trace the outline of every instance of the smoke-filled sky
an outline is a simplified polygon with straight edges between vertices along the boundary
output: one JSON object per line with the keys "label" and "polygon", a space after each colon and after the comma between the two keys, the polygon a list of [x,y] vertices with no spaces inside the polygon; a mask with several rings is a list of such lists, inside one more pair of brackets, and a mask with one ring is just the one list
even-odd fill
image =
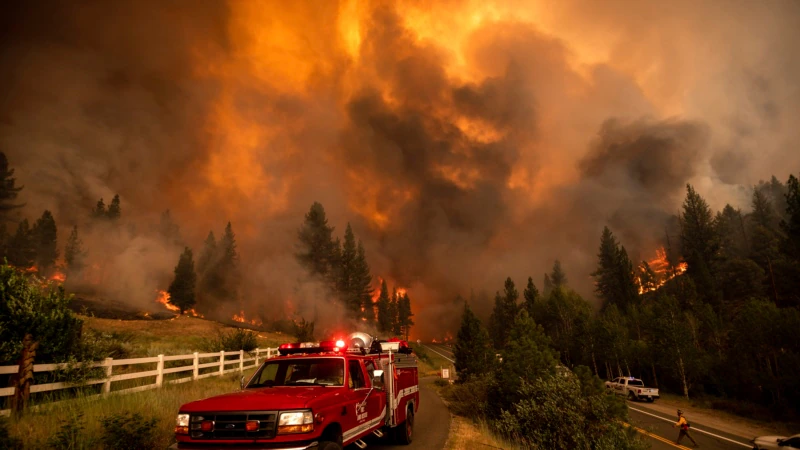
{"label": "smoke-filled sky", "polygon": [[[340,236],[348,221],[365,244],[373,273],[409,290],[417,320],[414,337],[438,337],[456,325],[460,311],[452,308],[455,294],[498,290],[507,275],[522,285],[530,274],[538,285],[558,257],[573,288],[592,299],[591,273],[603,225],[608,225],[637,259],[650,258],[663,241],[665,218],[677,212],[689,182],[717,209],[729,202],[748,210],[750,185],[774,175],[783,180],[800,169],[800,3],[790,0],[649,1],[316,1],[98,1],[24,2],[0,14],[0,144],[24,189],[25,215],[33,219],[47,207],[57,216],[62,243],[70,226],[84,224],[95,201],[120,194],[129,226],[111,245],[98,236],[86,236],[90,253],[114,273],[114,296],[137,305],[152,301],[154,290],[166,288],[180,248],[155,240],[146,231],[169,208],[185,242],[198,252],[209,229],[219,235],[229,219],[234,225],[246,274],[245,308],[263,317],[319,294],[319,289],[306,289],[294,256],[297,226],[313,201],[321,201]],[[487,316],[491,304],[473,306]]]}

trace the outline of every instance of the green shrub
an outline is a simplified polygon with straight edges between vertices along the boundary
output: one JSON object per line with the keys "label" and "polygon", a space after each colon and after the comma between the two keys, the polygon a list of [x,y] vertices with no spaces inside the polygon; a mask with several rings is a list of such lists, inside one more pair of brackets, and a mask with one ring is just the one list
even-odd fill
{"label": "green shrub", "polygon": [[417,356],[418,360],[422,361],[430,365],[434,364],[433,363],[432,360],[425,349],[421,346],[417,346],[413,348],[413,353]]}
{"label": "green shrub", "polygon": [[82,412],[77,414],[68,416],[65,420],[62,421],[59,430],[48,439],[47,447],[57,450],[72,450],[95,449],[94,439],[85,433],[86,424]]}
{"label": "green shrub", "polygon": [[450,382],[446,379],[441,378],[438,378],[432,383],[436,386],[441,387],[445,387],[450,385]]}
{"label": "green shrub", "polygon": [[488,416],[489,404],[489,392],[493,387],[495,382],[493,376],[491,374],[472,377],[469,381],[450,385],[442,391],[443,396],[448,403],[451,411],[455,414],[477,420]]}
{"label": "green shrub", "polygon": [[293,322],[293,332],[298,342],[309,342],[314,341],[314,333],[315,323],[314,321],[308,322],[303,318],[300,319],[302,320]]}
{"label": "green shrub", "polygon": [[158,448],[157,419],[153,417],[145,418],[138,413],[123,412],[125,413],[114,414],[102,418],[101,422],[103,430],[100,440],[105,448],[111,450],[146,450]]}
{"label": "green shrub", "polygon": [[10,433],[7,419],[0,417],[0,450],[19,450],[23,448],[21,440],[11,436]]}
{"label": "green shrub", "polygon": [[257,347],[257,333],[252,331],[241,329],[237,329],[227,333],[219,332],[216,337],[209,338],[204,340],[202,345],[205,351],[212,352],[216,352],[221,350],[230,351],[243,350],[247,352],[254,351]]}

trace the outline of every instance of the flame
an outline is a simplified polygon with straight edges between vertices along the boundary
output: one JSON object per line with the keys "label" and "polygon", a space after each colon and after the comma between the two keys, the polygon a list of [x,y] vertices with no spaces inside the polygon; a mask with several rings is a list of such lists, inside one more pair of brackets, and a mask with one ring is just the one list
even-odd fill
{"label": "flame", "polygon": [[235,314],[232,316],[232,320],[241,323],[245,323],[256,326],[262,326],[263,322],[259,319],[255,319],[247,320],[245,314],[243,310],[240,310],[239,314]]}
{"label": "flame", "polygon": [[48,279],[48,280],[57,282],[62,283],[66,281],[66,274],[59,270],[56,270]]}
{"label": "flame", "polygon": [[648,262],[647,260],[647,265],[655,276],[648,284],[644,278],[646,269],[643,263],[639,268],[639,274],[637,278],[639,294],[655,291],[672,279],[686,272],[688,268],[688,264],[684,262],[679,262],[677,266],[672,266],[668,260],[666,250],[662,247],[656,250],[656,257]]}
{"label": "flame", "polygon": [[170,298],[170,294],[163,290],[158,290],[158,295],[155,301],[161,304],[166,308],[171,311],[180,312],[180,308],[176,306],[169,303]]}

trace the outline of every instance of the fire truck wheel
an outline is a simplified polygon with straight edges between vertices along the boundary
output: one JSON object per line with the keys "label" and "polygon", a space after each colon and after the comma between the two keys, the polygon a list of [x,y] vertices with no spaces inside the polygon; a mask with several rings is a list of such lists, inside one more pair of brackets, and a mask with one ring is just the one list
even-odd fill
{"label": "fire truck wheel", "polygon": [[318,450],[342,450],[342,447],[338,443],[330,441],[322,441],[317,445]]}
{"label": "fire truck wheel", "polygon": [[413,410],[413,406],[409,406],[405,422],[399,426],[395,430],[396,434],[395,436],[397,442],[404,445],[408,445],[412,442],[413,434],[414,415]]}

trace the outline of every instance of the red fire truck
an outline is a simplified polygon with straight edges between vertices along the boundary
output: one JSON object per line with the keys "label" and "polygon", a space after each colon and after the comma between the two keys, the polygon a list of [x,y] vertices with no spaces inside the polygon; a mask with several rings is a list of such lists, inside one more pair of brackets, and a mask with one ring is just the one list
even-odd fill
{"label": "red fire truck", "polygon": [[298,449],[336,450],[352,443],[363,449],[367,444],[362,440],[372,433],[379,438],[387,436],[400,444],[409,444],[412,439],[414,417],[419,407],[418,373],[416,359],[407,343],[397,339],[382,342],[365,333],[353,333],[345,340],[284,344],[279,347],[280,355],[265,361],[242,387],[241,391],[187,403],[179,409],[175,431],[177,443],[170,448],[185,449]]}

